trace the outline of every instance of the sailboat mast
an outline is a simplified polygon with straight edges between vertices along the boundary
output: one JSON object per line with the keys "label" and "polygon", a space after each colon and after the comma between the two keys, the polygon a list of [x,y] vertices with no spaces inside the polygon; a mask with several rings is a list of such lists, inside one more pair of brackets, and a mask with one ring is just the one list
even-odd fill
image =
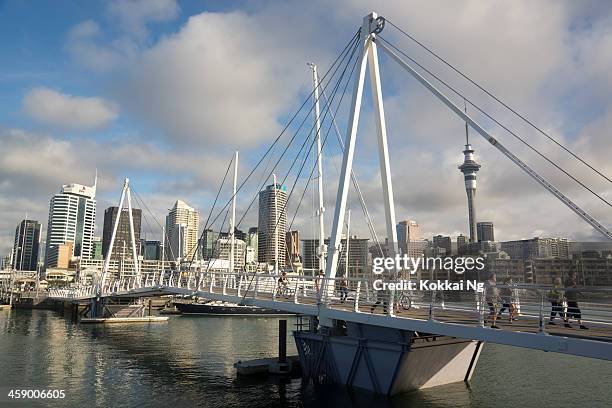
{"label": "sailboat mast", "polygon": [[312,71],[314,93],[313,94],[315,106],[314,113],[317,147],[318,197],[318,201],[319,207],[317,211],[319,226],[319,246],[318,250],[319,270],[325,270],[325,258],[326,252],[324,225],[324,214],[325,210],[323,200],[323,182],[322,159],[322,150],[320,126],[319,86],[318,81],[317,66],[313,63],[308,64]]}
{"label": "sailboat mast", "polygon": [[232,215],[230,221],[230,241],[229,264],[229,272],[233,274],[235,267],[234,263],[235,245],[235,228],[236,206],[236,191],[237,185],[238,163],[238,151],[236,151],[234,157],[234,174],[233,179],[232,202]]}

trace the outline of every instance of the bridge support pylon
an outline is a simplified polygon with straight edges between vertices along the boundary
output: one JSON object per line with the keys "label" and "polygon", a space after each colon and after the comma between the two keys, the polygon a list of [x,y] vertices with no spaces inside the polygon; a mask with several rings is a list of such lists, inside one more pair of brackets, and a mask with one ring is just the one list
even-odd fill
{"label": "bridge support pylon", "polygon": [[332,328],[323,327],[321,332],[303,331],[295,331],[294,335],[304,377],[315,382],[341,384],[364,389],[380,394],[393,395],[409,391],[470,380],[477,362],[483,343],[479,341],[460,339],[444,336],[426,334],[358,323],[335,321]]}

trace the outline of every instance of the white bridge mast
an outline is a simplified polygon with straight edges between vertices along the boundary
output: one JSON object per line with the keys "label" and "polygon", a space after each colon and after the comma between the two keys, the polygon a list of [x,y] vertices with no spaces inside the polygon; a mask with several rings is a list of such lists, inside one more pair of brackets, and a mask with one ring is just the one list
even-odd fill
{"label": "white bridge mast", "polygon": [[[388,251],[388,256],[394,257],[397,252],[397,241],[396,224],[385,120],[377,50],[376,43],[372,42],[376,34],[381,31],[384,25],[384,19],[379,18],[375,12],[363,18],[363,23],[360,34],[361,49],[359,53],[357,76],[354,86],[342,165],[341,169],[330,244],[328,251],[324,285],[319,296],[319,302],[324,298],[329,298],[333,293],[340,251],[342,228],[344,221],[354,155],[357,130],[363,93],[366,67],[370,64],[370,74],[371,90],[374,108],[378,145],[380,170],[382,182],[387,238],[389,242]],[[388,310],[392,315],[392,302],[389,302]]]}
{"label": "white bridge mast", "polygon": [[131,195],[129,184],[129,178],[125,178],[119,202],[117,214],[114,224],[109,245],[104,263],[102,277],[100,286],[98,290],[103,286],[108,276],[109,267],[116,235],[122,212],[125,199],[127,198],[129,224],[130,236],[136,281],[140,287],[141,281],[141,274],[136,245],[132,210]]}

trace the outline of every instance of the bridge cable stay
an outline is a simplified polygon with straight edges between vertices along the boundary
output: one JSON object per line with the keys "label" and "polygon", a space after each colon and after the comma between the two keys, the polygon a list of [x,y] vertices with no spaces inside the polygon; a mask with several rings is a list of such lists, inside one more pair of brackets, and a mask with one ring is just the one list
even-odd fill
{"label": "bridge cable stay", "polygon": [[[270,153],[280,139],[285,133],[295,119],[306,105],[309,99],[306,99],[286,124],[280,133],[252,169],[245,179],[236,190],[237,195],[264,160]],[[343,50],[334,61],[323,77],[327,77],[331,72],[332,78],[337,71],[337,70],[340,65],[337,65],[339,61],[343,61],[347,54],[347,52],[357,42],[358,36],[358,31],[349,41]],[[230,199],[219,211],[218,213],[211,222],[211,225],[215,223],[226,208],[228,208],[234,198],[234,194]],[[297,135],[296,133],[284,150],[276,165],[278,164],[286,152],[291,143]],[[199,238],[200,242],[203,237],[204,230]],[[310,93],[313,94],[314,90]]]}
{"label": "bridge cable stay", "polygon": [[[309,176],[305,178],[306,182],[293,216],[289,226],[289,230],[291,229],[296,218],[310,183],[313,179],[314,171],[317,169],[319,157],[318,153],[314,153],[314,163],[310,172]],[[346,94],[348,86],[351,82],[352,76],[358,61],[356,58],[352,68],[344,85],[341,96],[335,109],[336,114],[337,113]],[[334,115],[331,106],[337,89],[335,89],[332,94],[332,98],[325,103],[324,106],[325,113],[322,120],[322,125],[329,114],[330,118]],[[314,144],[312,144],[309,150],[308,155],[302,163],[298,174],[292,188],[292,192],[304,168]],[[330,119],[329,125],[321,144],[321,152],[326,144],[333,123]],[[341,81],[337,83],[340,85]]]}
{"label": "bridge cable stay", "polygon": [[[293,183],[287,197],[287,199],[280,213],[286,210],[292,196],[310,155],[316,142],[316,138],[313,132],[316,126],[314,123],[308,135],[301,147],[296,158],[288,171],[283,178],[283,182],[287,179],[294,166],[294,164],[298,162],[297,158],[301,153],[306,142],[312,138],[312,141],[309,148],[305,154]],[[352,61],[358,47],[355,45],[351,56],[345,65],[339,78],[335,84],[332,91],[332,97],[326,101],[323,109],[325,113],[322,118],[321,123],[323,124],[329,113],[331,113],[331,107],[335,99],[335,97],[346,75],[346,70]],[[310,173],[310,176],[306,178],[305,186],[295,210],[294,214],[288,229],[291,230],[292,227],[314,172],[317,167],[316,159]],[[336,113],[339,109],[342,101],[344,97],[353,72],[359,59],[355,59],[351,70],[347,80],[344,85],[342,94],[336,108]],[[321,150],[324,146],[331,129],[331,123],[330,123],[322,143]],[[254,275],[250,280],[247,288],[243,297],[244,300],[254,280]],[[275,233],[280,223],[280,216],[276,223],[274,229],[270,234]],[[246,216],[246,211],[238,224],[239,225]]]}
{"label": "bridge cable stay", "polygon": [[445,95],[420,74],[405,61],[384,41],[379,41],[377,37],[372,40],[379,45],[386,53],[390,57],[408,72],[439,99],[456,114],[465,121],[484,138],[547,190],[584,220],[606,237],[612,240],[612,233],[603,225],[567,197],[553,185],[532,169],[504,146],[479,124],[466,114]]}
{"label": "bridge cable stay", "polygon": [[[314,108],[314,104],[310,109],[305,115],[304,118],[299,125],[293,136],[279,157],[275,164],[266,176],[263,178],[264,182],[255,193],[244,214],[239,221],[237,225],[240,225],[257,198],[260,191],[264,188],[267,181],[272,175],[282,160],[284,156],[302,128],[304,124],[308,119]],[[340,66],[339,64],[333,74],[327,82],[322,81],[318,84],[320,89],[325,89],[331,84],[331,80],[335,75]],[[305,102],[308,102],[309,98],[314,94],[314,90],[313,90]],[[357,45],[357,39],[353,43],[353,50]],[[344,60],[348,53],[342,58],[341,65]],[[309,134],[311,134],[315,126],[313,126]]]}
{"label": "bridge cable stay", "polygon": [[[228,208],[234,197],[246,184],[249,179],[264,160],[266,156],[268,156],[274,147],[308,102],[308,97],[293,115],[284,127],[279,135],[275,139],[271,146],[267,150],[250,172],[246,178],[237,189],[236,192],[214,218],[210,223],[212,226],[227,207]],[[359,30],[349,41],[343,50],[334,61],[323,77],[327,77],[331,73],[330,81],[335,74],[345,58],[349,50],[354,47],[358,40],[359,36]],[[278,164],[297,135],[297,131],[281,155],[277,163]],[[223,229],[229,210],[226,213],[222,223],[221,229]],[[213,254],[215,251],[218,240],[213,243]],[[200,236],[199,241],[201,241],[204,233],[208,226],[206,227]],[[208,263],[207,272],[211,268],[212,264]],[[190,265],[193,261],[194,253],[191,260]],[[313,94],[314,90],[310,93]],[[210,220],[210,214],[208,218]],[[239,224],[235,227],[237,228]]]}
{"label": "bridge cable stay", "polygon": [[[147,209],[156,223],[157,223],[160,228],[162,232],[162,239],[164,241],[159,243],[165,246],[165,243],[169,241],[165,229],[161,225],[157,219],[154,214],[151,213],[143,199],[138,195],[134,189],[132,190],[136,204],[140,206],[141,209],[147,208]],[[142,218],[147,226],[149,230],[153,235],[154,229],[150,223],[145,211],[142,211]],[[165,258],[165,251],[162,251],[162,256],[160,260],[161,264],[160,277],[160,283],[163,279],[164,266]],[[170,247],[170,254],[173,260],[174,258],[172,247]],[[144,260],[144,254],[142,254]]]}
{"label": "bridge cable stay", "polygon": [[[298,161],[297,159],[300,155],[304,147],[312,134],[312,128],[308,135],[301,147],[296,156],[296,159],[291,162],[294,163]],[[285,147],[285,154],[288,150],[291,144],[292,144],[303,125],[305,121],[304,119],[300,125],[299,129],[295,132],[294,136],[290,141],[286,148]],[[337,92],[338,85],[341,81],[343,77],[346,70],[346,67],[345,67],[336,85],[335,86],[333,94],[334,92],[334,95],[336,90]],[[222,222],[221,229],[222,231],[225,224],[225,222],[229,213],[229,208],[225,213],[225,215]],[[237,229],[244,218],[245,218],[246,214],[251,206],[249,206],[245,212],[245,213],[241,219],[236,225]],[[347,62],[346,65],[347,67],[352,57],[354,53],[354,49],[356,49],[357,48],[356,43],[353,48],[353,53],[351,53],[351,56]],[[218,240],[213,243],[213,254],[217,248]],[[286,179],[290,172],[293,167],[293,163],[289,170],[286,174],[283,180],[287,180]],[[210,272],[209,271],[212,266],[212,263],[209,262],[206,272]],[[254,202],[257,197],[259,193],[259,191],[257,191],[255,195],[253,201],[252,199],[251,204]],[[212,221],[210,225],[213,225],[218,218],[218,216],[212,220]],[[270,172],[274,171],[280,161],[280,158],[279,160],[275,166]],[[291,197],[291,193],[289,193],[287,201]],[[330,77],[330,81],[335,75],[335,74]],[[220,210],[220,211],[224,211],[223,210],[225,207]],[[330,82],[328,81],[329,82],[325,85],[327,86]],[[309,117],[307,113],[306,118]],[[269,177],[264,178],[267,180]],[[338,65],[339,68],[342,65]],[[277,227],[278,225],[278,221],[276,225]],[[312,142],[311,144],[311,149],[312,147]],[[294,186],[295,188],[295,183]],[[284,212],[284,207],[283,210]]]}
{"label": "bridge cable stay", "polygon": [[[295,164],[299,162],[298,157],[308,141],[312,136],[312,140],[309,151],[311,151],[316,139],[314,135],[315,126],[314,123],[309,132],[307,137],[302,144],[288,171],[283,176],[281,184],[284,184]],[[334,87],[334,96],[346,72],[346,69],[351,61],[357,47],[356,42],[341,74],[340,78]],[[261,189],[265,186],[265,182],[255,193],[252,200],[237,224],[239,226],[246,217],[250,209],[256,200]],[[267,181],[280,162],[282,158],[281,156],[275,165],[265,179]],[[280,212],[284,211],[287,205],[295,187],[295,183],[288,196],[284,207]],[[311,110],[305,117],[295,134],[301,130],[305,122],[309,117]],[[275,234],[279,224],[280,217],[275,224],[274,229],[268,233],[270,234]],[[331,79],[330,80],[320,89],[325,89],[329,86]],[[295,137],[289,142],[291,143],[294,141]],[[287,150],[289,146],[285,149]],[[322,82],[319,85],[321,86]]]}
{"label": "bridge cable stay", "polygon": [[[329,113],[330,118],[330,122],[322,142],[321,151],[322,151],[326,144],[330,132],[335,121],[333,119],[338,112],[345,97],[348,86],[351,82],[358,60],[356,59],[349,74],[348,78],[344,85],[340,99],[335,109],[335,113],[331,109],[331,103],[334,97],[330,100],[326,98],[324,92],[321,93],[325,100],[324,109],[326,110],[323,121]],[[290,227],[293,225],[299,209],[304,198],[309,184],[313,179],[314,172],[317,166],[319,158],[317,153],[314,154],[318,157],[314,157],[314,164],[308,177],[302,193],[291,222]],[[300,169],[300,175],[302,170]],[[305,163],[301,166],[303,167]]]}
{"label": "bridge cable stay", "polygon": [[411,57],[397,47],[381,36],[378,36],[377,39],[381,40],[403,56],[408,59],[424,71],[430,75],[452,92],[466,101],[489,119],[498,125],[515,138],[521,142],[534,152],[571,179],[610,207],[612,207],[612,203],[611,203],[563,168],[532,145],[489,114],[482,108],[477,105],[458,91],[452,86]]}
{"label": "bridge cable stay", "polygon": [[[164,237],[163,237],[165,242],[163,244],[165,247],[165,243],[169,241],[169,237],[168,233],[155,215],[150,209],[144,200],[132,186],[132,192],[134,193],[135,197],[151,216],[156,223],[159,227],[164,233],[163,232]],[[175,256],[171,247],[170,248],[170,255],[174,260]],[[164,261],[166,260],[161,260]]]}
{"label": "bridge cable stay", "polygon": [[[314,172],[317,168],[319,157],[317,153],[309,176],[303,190],[290,224],[289,229],[291,229],[297,215],[302,202],[305,196],[309,184],[313,179]],[[356,68],[358,60],[356,59],[353,65],[350,73],[342,91],[341,97],[335,110],[336,115],[337,114],[346,93],[348,86],[351,82],[355,68]],[[335,125],[335,120],[331,120],[322,142],[321,153],[326,144],[328,137],[333,125]],[[329,113],[331,118],[335,117],[334,113],[331,109],[331,100],[330,103],[325,105],[327,110],[325,114]],[[347,243],[350,238],[347,235]],[[348,253],[344,255],[348,258]],[[338,259],[338,264],[340,263],[340,259]],[[303,168],[305,162],[302,165]],[[302,170],[300,169],[300,175]],[[367,214],[367,208],[365,210]]]}
{"label": "bridge cable stay", "polygon": [[[306,98],[302,104],[285,125],[279,134],[251,170],[247,176],[237,188],[236,195],[240,192],[257,169],[270,153],[274,147],[289,128],[302,110],[307,104],[310,98]],[[334,76],[339,66],[338,63],[342,61],[346,58],[347,52],[357,43],[359,36],[359,30],[351,39],[344,48],[342,52],[338,55],[324,75],[323,78],[325,78],[329,75]],[[233,195],[228,202],[220,209],[218,214],[214,218],[212,222],[213,223],[217,220],[225,209],[232,203]],[[272,171],[274,170],[288,149],[289,145],[288,144],[281,154],[275,166]],[[292,140],[297,136],[295,133],[291,140]],[[314,89],[310,94],[310,95],[314,94]],[[307,115],[314,109],[312,107],[310,111]]]}
{"label": "bridge cable stay", "polygon": [[[334,100],[337,92],[344,78],[347,69],[358,47],[355,47],[341,74],[332,91],[332,98],[324,105],[323,109],[325,112],[320,123],[324,123],[330,111],[330,105]],[[281,210],[281,214],[285,211],[307,161],[307,157],[301,162],[301,164],[285,203]],[[316,139],[314,136],[313,138],[306,156],[309,156],[315,145]],[[331,122],[321,146],[323,150],[328,135],[331,128]],[[313,124],[306,142],[313,133],[317,125]],[[280,217],[276,223],[272,233],[275,233],[278,228],[280,221]],[[308,184],[314,172],[314,166],[306,184]],[[358,60],[356,59],[350,74],[352,74]],[[290,172],[287,172],[281,184],[283,184]],[[289,170],[293,168],[295,162],[294,160]],[[344,90],[345,92],[349,81],[347,81]],[[306,189],[302,195],[302,200],[306,190]],[[344,97],[344,92],[341,96]],[[300,199],[300,205],[302,201]]]}
{"label": "bridge cable stay", "polygon": [[190,269],[197,253],[197,249],[200,242],[204,234],[210,226],[209,223],[211,217],[217,202],[230,170],[234,159],[234,155],[233,155],[229,162],[224,175],[218,189],[214,200],[205,222],[203,230],[200,239],[195,247],[191,249],[187,255],[187,257],[190,257],[189,264]]}
{"label": "bridge cable stay", "polygon": [[[245,186],[248,180],[254,173],[259,166],[274,147],[281,137],[293,122],[300,112],[306,105],[309,99],[307,98],[285,126],[279,135],[263,155],[244,181],[240,185],[236,191],[236,194]],[[351,49],[357,45],[359,31],[357,32],[345,47],[338,57],[334,61],[324,76],[325,77],[331,74],[330,81],[334,76]],[[305,120],[305,118],[287,145],[273,168],[271,172],[275,170],[279,163],[282,159],[292,143],[295,139]],[[214,218],[211,222],[211,225],[214,224],[222,213],[224,209],[228,208],[234,197],[235,193]],[[248,212],[258,195],[259,191],[258,190],[246,211]],[[236,226],[237,229],[244,217],[244,215]],[[203,238],[204,230],[200,236],[200,240]],[[213,245],[213,252],[215,249],[217,241]],[[306,118],[309,115],[313,108],[306,114]],[[212,266],[209,262],[207,270]],[[314,94],[314,89],[310,94]],[[266,181],[269,177],[265,177]]]}
{"label": "bridge cable stay", "polygon": [[447,61],[438,54],[401,28],[386,18],[386,22],[426,51],[479,89],[498,103],[514,114],[538,132],[543,135],[572,156],[578,160],[590,169],[612,184],[612,180],[583,159],[539,127],[515,109],[511,107],[493,94],[481,85],[473,80],[471,78],[456,67]]}

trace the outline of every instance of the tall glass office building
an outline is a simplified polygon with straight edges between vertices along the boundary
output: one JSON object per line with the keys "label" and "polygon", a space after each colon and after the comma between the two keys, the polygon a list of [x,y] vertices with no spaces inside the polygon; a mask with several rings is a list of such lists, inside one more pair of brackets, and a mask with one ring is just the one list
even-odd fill
{"label": "tall glass office building", "polygon": [[93,255],[93,243],[96,212],[96,183],[91,187],[73,183],[62,186],[61,192],[51,197],[47,233],[45,265],[49,267],[57,267],[60,246],[72,243],[72,255],[84,259],[91,259]]}

